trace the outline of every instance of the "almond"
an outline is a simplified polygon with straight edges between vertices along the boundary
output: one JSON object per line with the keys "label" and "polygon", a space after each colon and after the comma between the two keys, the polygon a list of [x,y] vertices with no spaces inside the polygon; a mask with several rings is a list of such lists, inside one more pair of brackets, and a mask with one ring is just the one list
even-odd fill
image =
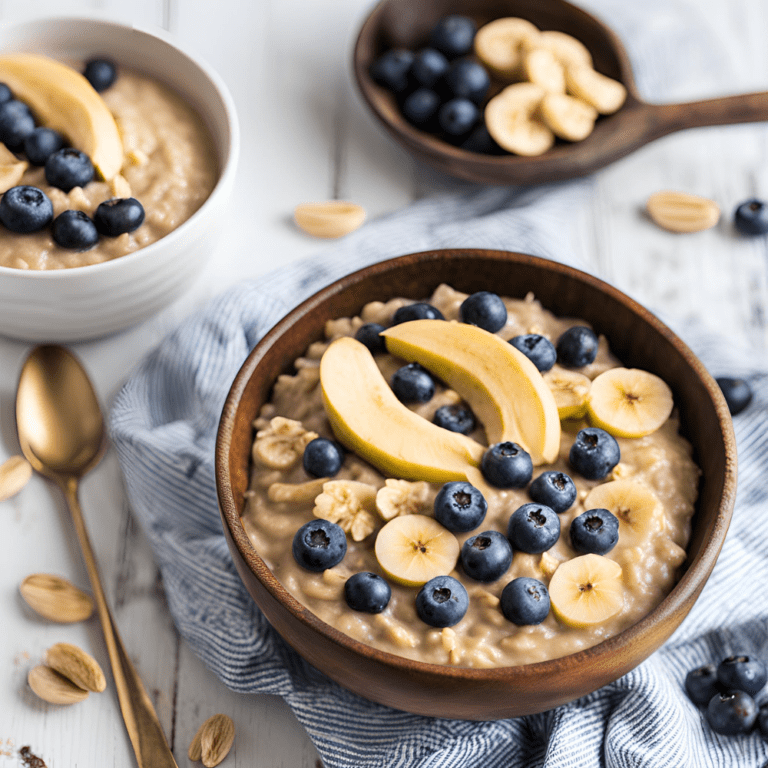
{"label": "almond", "polygon": [[710,199],[687,193],[674,191],[661,191],[649,196],[646,206],[649,216],[659,226],[670,231],[678,233],[688,233],[701,231],[716,226],[720,216],[720,210],[718,205]]}
{"label": "almond", "polygon": [[33,692],[40,698],[47,702],[54,704],[71,704],[84,700],[89,695],[88,691],[82,689],[66,678],[48,666],[38,665],[31,669],[28,675],[28,683]]}
{"label": "almond", "polygon": [[17,455],[11,457],[0,465],[0,501],[3,501],[17,494],[27,483],[32,475],[32,468],[29,462],[23,456]]}
{"label": "almond", "polygon": [[19,588],[23,598],[34,611],[45,618],[60,623],[72,623],[82,621],[90,617],[93,613],[94,605],[91,597],[68,581],[58,576],[47,574],[32,574],[24,579]]}
{"label": "almond", "polygon": [[335,200],[330,201],[299,204],[294,211],[294,220],[301,230],[315,237],[326,238],[338,238],[350,233],[360,227],[366,218],[365,210],[360,206],[350,202]]}
{"label": "almond", "polygon": [[87,691],[100,692],[106,688],[106,681],[103,671],[96,660],[77,646],[67,643],[57,643],[47,650],[45,660],[48,666],[68,679],[77,686]]}
{"label": "almond", "polygon": [[202,724],[195,735],[188,749],[188,756],[190,760],[197,761],[202,759],[203,765],[207,768],[212,768],[220,763],[228,754],[234,741],[235,733],[234,724],[231,718],[223,714],[216,714]]}

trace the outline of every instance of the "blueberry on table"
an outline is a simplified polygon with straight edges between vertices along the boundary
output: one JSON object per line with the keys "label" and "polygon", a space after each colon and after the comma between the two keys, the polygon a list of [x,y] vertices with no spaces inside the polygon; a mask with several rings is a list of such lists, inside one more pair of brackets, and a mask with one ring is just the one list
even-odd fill
{"label": "blueberry on table", "polygon": [[466,407],[460,404],[450,404],[439,407],[435,412],[433,417],[433,421],[436,425],[453,432],[468,435],[475,429],[476,423],[473,413]]}
{"label": "blueberry on table", "polygon": [[462,546],[460,553],[460,559],[464,572],[471,578],[477,581],[487,583],[496,581],[508,571],[513,558],[513,551],[508,539],[498,531],[490,530],[478,534],[467,539]]}
{"label": "blueberry on table", "polygon": [[68,147],[59,150],[50,155],[45,164],[45,177],[49,184],[62,190],[68,192],[75,187],[84,187],[94,179],[94,167],[89,157],[83,152],[74,148]]}
{"label": "blueberry on table", "polygon": [[529,358],[540,372],[550,371],[557,359],[557,352],[554,345],[544,336],[537,334],[525,334],[516,336],[509,340],[509,343]]}
{"label": "blueberry on table", "polygon": [[303,467],[307,473],[316,477],[331,477],[336,475],[344,462],[345,451],[336,441],[322,437],[318,437],[309,442],[304,449],[303,458]]}
{"label": "blueberry on table", "polygon": [[442,105],[438,112],[438,124],[445,133],[452,137],[460,137],[466,135],[475,125],[480,115],[479,109],[471,100],[464,98],[454,98]]}
{"label": "blueberry on table", "polygon": [[423,128],[427,128],[431,126],[437,113],[441,103],[440,96],[434,91],[425,87],[421,87],[409,94],[403,101],[402,110],[404,116],[409,122],[418,127]]}
{"label": "blueberry on table", "polygon": [[716,381],[722,391],[731,414],[736,415],[745,409],[752,400],[753,394],[751,387],[745,380],[739,378],[723,377],[718,377]]}
{"label": "blueberry on table", "polygon": [[411,86],[410,69],[414,60],[413,52],[406,49],[394,48],[388,50],[372,63],[369,72],[372,79],[377,83],[387,88],[396,94],[404,93]]}
{"label": "blueberry on table", "polygon": [[0,104],[10,101],[13,97],[12,93],[9,87],[4,83],[0,81]]}
{"label": "blueberry on table", "polygon": [[450,59],[465,55],[471,52],[473,48],[474,39],[477,29],[476,23],[466,16],[458,15],[450,15],[440,19],[431,30],[429,41],[431,46],[441,52]]}
{"label": "blueberry on table", "polygon": [[763,661],[753,656],[743,654],[730,656],[722,660],[717,669],[717,679],[725,689],[734,689],[746,692],[754,696],[763,688],[768,678],[768,672]]}
{"label": "blueberry on table", "polygon": [[490,78],[486,69],[479,63],[469,58],[464,58],[453,62],[446,73],[444,79],[446,87],[453,97],[468,99],[477,105],[481,104],[487,95],[490,85]]}
{"label": "blueberry on table", "polygon": [[574,326],[563,333],[558,340],[556,347],[558,361],[566,367],[577,368],[585,366],[593,362],[596,356],[598,348],[598,337],[591,329],[585,326]]}
{"label": "blueberry on table", "polygon": [[445,319],[441,311],[429,303],[423,302],[418,302],[411,304],[402,306],[395,311],[392,322],[394,325],[414,320],[423,319],[434,319],[443,320]]}
{"label": "blueberry on table", "polygon": [[386,352],[385,340],[380,334],[386,327],[377,323],[367,323],[359,327],[355,334],[355,339],[364,344],[369,350],[373,354]]}
{"label": "blueberry on table", "polygon": [[531,457],[520,445],[508,441],[494,444],[487,449],[483,455],[481,462],[481,471],[487,482],[496,487],[503,488],[523,488],[531,481],[533,466]]}
{"label": "blueberry on table", "polygon": [[579,431],[569,453],[569,461],[572,467],[585,478],[591,480],[604,479],[620,461],[620,448],[615,438],[606,431],[596,427],[588,427]]}
{"label": "blueberry on table", "polygon": [[529,503],[521,506],[511,515],[508,524],[507,536],[514,550],[532,554],[540,554],[551,548],[558,540],[560,533],[560,520],[558,516],[552,509],[545,505],[534,503]]}
{"label": "blueberry on table", "polygon": [[65,146],[65,140],[62,134],[52,129],[43,127],[37,127],[31,134],[24,139],[23,146],[24,153],[31,164],[38,166],[44,166],[49,156]]}
{"label": "blueberry on table", "polygon": [[705,712],[707,722],[712,730],[721,735],[735,735],[748,733],[752,728],[757,718],[757,706],[753,698],[745,691],[733,690],[715,694],[709,702]]}
{"label": "blueberry on table", "polygon": [[716,669],[714,664],[709,663],[688,672],[685,679],[685,688],[689,698],[698,706],[706,706],[715,694],[719,693],[721,689],[718,683]]}
{"label": "blueberry on table", "polygon": [[320,572],[336,565],[341,562],[346,553],[347,547],[346,535],[340,526],[324,519],[317,519],[304,524],[295,534],[292,545],[292,551],[294,558],[299,565],[305,569],[314,572]]}
{"label": "blueberry on table", "polygon": [[18,151],[22,149],[24,140],[35,130],[36,124],[29,108],[26,104],[14,99],[0,103],[0,142],[4,144],[12,151]]}
{"label": "blueberry on table", "polygon": [[374,614],[381,613],[387,606],[391,597],[391,588],[385,579],[379,575],[372,572],[359,572],[350,577],[345,583],[344,591],[347,604],[352,610]]}
{"label": "blueberry on table", "polygon": [[569,531],[572,546],[577,551],[583,554],[593,554],[604,555],[611,551],[617,543],[619,538],[619,519],[607,509],[598,508],[586,511],[572,520]]}
{"label": "blueberry on table", "polygon": [[768,233],[768,205],[763,201],[756,199],[751,199],[740,204],[736,209],[734,215],[734,225],[739,232],[746,235],[760,235]]}
{"label": "blueberry on table", "polygon": [[469,598],[466,590],[462,584],[454,578],[446,575],[436,577],[425,583],[417,594],[415,603],[416,611],[420,619],[430,626],[441,628],[453,626],[459,622],[465,615],[469,605]]}
{"label": "blueberry on table", "polygon": [[452,481],[444,484],[435,497],[434,506],[434,518],[451,532],[468,532],[478,527],[484,519],[487,511],[487,503],[482,493],[470,483],[465,481]]}
{"label": "blueberry on table", "polygon": [[553,470],[542,472],[529,486],[529,495],[534,502],[547,505],[559,514],[569,509],[576,500],[577,490],[573,481],[567,474]]}
{"label": "blueberry on table", "polygon": [[93,58],[86,62],[83,74],[95,90],[100,93],[108,89],[115,81],[117,77],[117,67],[113,60],[105,58]]}
{"label": "blueberry on table", "polygon": [[500,605],[503,615],[510,621],[519,626],[540,624],[549,615],[550,605],[550,597],[546,586],[536,579],[528,577],[519,577],[509,582],[504,588],[500,597]]}
{"label": "blueberry on table", "polygon": [[53,219],[53,206],[51,201],[43,191],[36,187],[25,185],[21,185],[12,188],[5,192],[0,199],[0,222],[9,230],[17,233],[26,234],[38,231],[49,225]]}
{"label": "blueberry on table", "polygon": [[494,333],[505,326],[508,315],[505,303],[497,294],[487,291],[480,291],[470,295],[460,304],[459,314],[462,322],[477,326],[489,332]]}
{"label": "blueberry on table", "polygon": [[432,88],[445,74],[448,70],[449,66],[449,62],[445,55],[433,48],[424,48],[415,53],[411,69],[411,74],[414,80],[421,86],[428,88]]}
{"label": "blueberry on table", "polygon": [[435,393],[435,384],[430,374],[419,363],[410,363],[398,369],[394,374],[391,381],[391,387],[394,393],[401,402],[406,403],[428,402]]}
{"label": "blueberry on table", "polygon": [[100,238],[94,222],[81,210],[68,209],[64,211],[52,221],[52,238],[60,247],[81,251],[87,250],[95,246]]}
{"label": "blueberry on table", "polygon": [[102,202],[97,208],[94,215],[94,221],[100,233],[110,237],[116,237],[122,234],[135,231],[145,220],[145,211],[141,203],[136,198],[115,198]]}

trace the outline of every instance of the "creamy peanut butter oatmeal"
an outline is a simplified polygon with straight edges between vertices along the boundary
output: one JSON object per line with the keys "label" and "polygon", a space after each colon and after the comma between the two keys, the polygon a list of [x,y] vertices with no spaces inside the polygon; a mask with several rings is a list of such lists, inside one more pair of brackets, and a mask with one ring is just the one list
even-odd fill
{"label": "creamy peanut butter oatmeal", "polygon": [[[584,419],[563,419],[558,457],[551,463],[534,466],[533,479],[552,469],[570,476],[578,492],[573,506],[559,514],[560,534],[555,544],[540,554],[515,550],[510,569],[490,584],[467,577],[460,562],[446,571],[466,587],[470,604],[462,619],[450,627],[430,626],[418,616],[414,601],[420,588],[396,583],[381,566],[374,549],[378,531],[403,514],[432,517],[434,501],[443,484],[387,477],[358,455],[347,453],[340,470],[333,478],[313,478],[302,468],[304,447],[317,436],[334,437],[324,408],[320,382],[320,359],[333,340],[354,334],[365,322],[389,325],[396,310],[412,301],[399,299],[365,306],[359,317],[334,320],[326,325],[326,341],[315,343],[296,362],[296,374],[279,376],[271,398],[256,420],[252,475],[243,522],[254,547],[290,593],[324,621],[357,640],[395,654],[427,662],[468,667],[510,666],[557,658],[594,645],[632,625],[649,613],[671,591],[685,557],[699,476],[690,445],[680,434],[676,411],[650,434],[636,438],[617,437],[621,458],[605,478],[586,480],[568,461],[577,432],[588,425]],[[499,602],[505,586],[518,577],[532,577],[548,587],[561,564],[583,555],[572,546],[569,530],[572,520],[595,507],[613,509],[619,522],[618,542],[602,557],[618,574],[618,607],[607,619],[582,626],[552,609],[541,623],[517,626],[504,615]],[[346,530],[347,551],[339,564],[313,573],[298,565],[291,551],[297,529],[320,516],[332,520]],[[584,323],[551,315],[532,295],[523,300],[504,299],[509,318],[497,335],[506,340],[522,334],[539,333],[554,342],[569,328]],[[506,537],[511,514],[530,501],[529,488],[492,488],[477,472],[473,481],[488,502],[487,515],[475,530],[454,534],[460,545],[479,532],[498,531]],[[375,614],[352,610],[345,600],[345,583],[353,574],[368,571],[387,577],[392,594],[386,609]],[[606,339],[601,336],[595,360],[577,370],[591,382],[608,369],[620,369],[621,363],[611,354]],[[429,402],[407,406],[430,422],[439,406],[462,402],[458,394],[440,383]],[[449,320],[457,320],[464,295],[443,284],[429,300]],[[405,362],[385,352],[374,357],[387,382]],[[480,423],[470,436],[485,446],[487,439]],[[614,504],[622,489],[631,495]],[[556,364],[550,378],[564,371]]]}

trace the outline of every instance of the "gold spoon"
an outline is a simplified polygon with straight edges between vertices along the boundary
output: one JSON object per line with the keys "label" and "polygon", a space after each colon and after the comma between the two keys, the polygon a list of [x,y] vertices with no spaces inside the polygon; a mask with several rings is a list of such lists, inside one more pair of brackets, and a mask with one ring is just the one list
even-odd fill
{"label": "gold spoon", "polygon": [[17,390],[16,409],[17,428],[22,451],[35,470],[57,484],[64,494],[77,534],[90,581],[109,656],[124,721],[140,768],[177,768],[150,699],[124,648],[105,598],[97,564],[85,525],[78,499],[79,479],[100,461],[105,448],[104,422],[97,398],[86,373],[76,358],[64,348],[57,346],[39,346],[32,351],[23,365]]}

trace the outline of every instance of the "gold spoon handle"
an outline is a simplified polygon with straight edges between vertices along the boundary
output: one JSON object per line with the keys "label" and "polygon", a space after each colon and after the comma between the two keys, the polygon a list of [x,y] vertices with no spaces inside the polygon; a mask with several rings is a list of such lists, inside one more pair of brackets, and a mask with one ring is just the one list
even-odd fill
{"label": "gold spoon handle", "polygon": [[76,478],[68,477],[59,480],[70,511],[88,573],[109,656],[124,721],[132,744],[139,768],[178,768],[164,735],[155,710],[137,673],[126,652],[106,601],[96,560],[85,525],[78,498],[78,482]]}

